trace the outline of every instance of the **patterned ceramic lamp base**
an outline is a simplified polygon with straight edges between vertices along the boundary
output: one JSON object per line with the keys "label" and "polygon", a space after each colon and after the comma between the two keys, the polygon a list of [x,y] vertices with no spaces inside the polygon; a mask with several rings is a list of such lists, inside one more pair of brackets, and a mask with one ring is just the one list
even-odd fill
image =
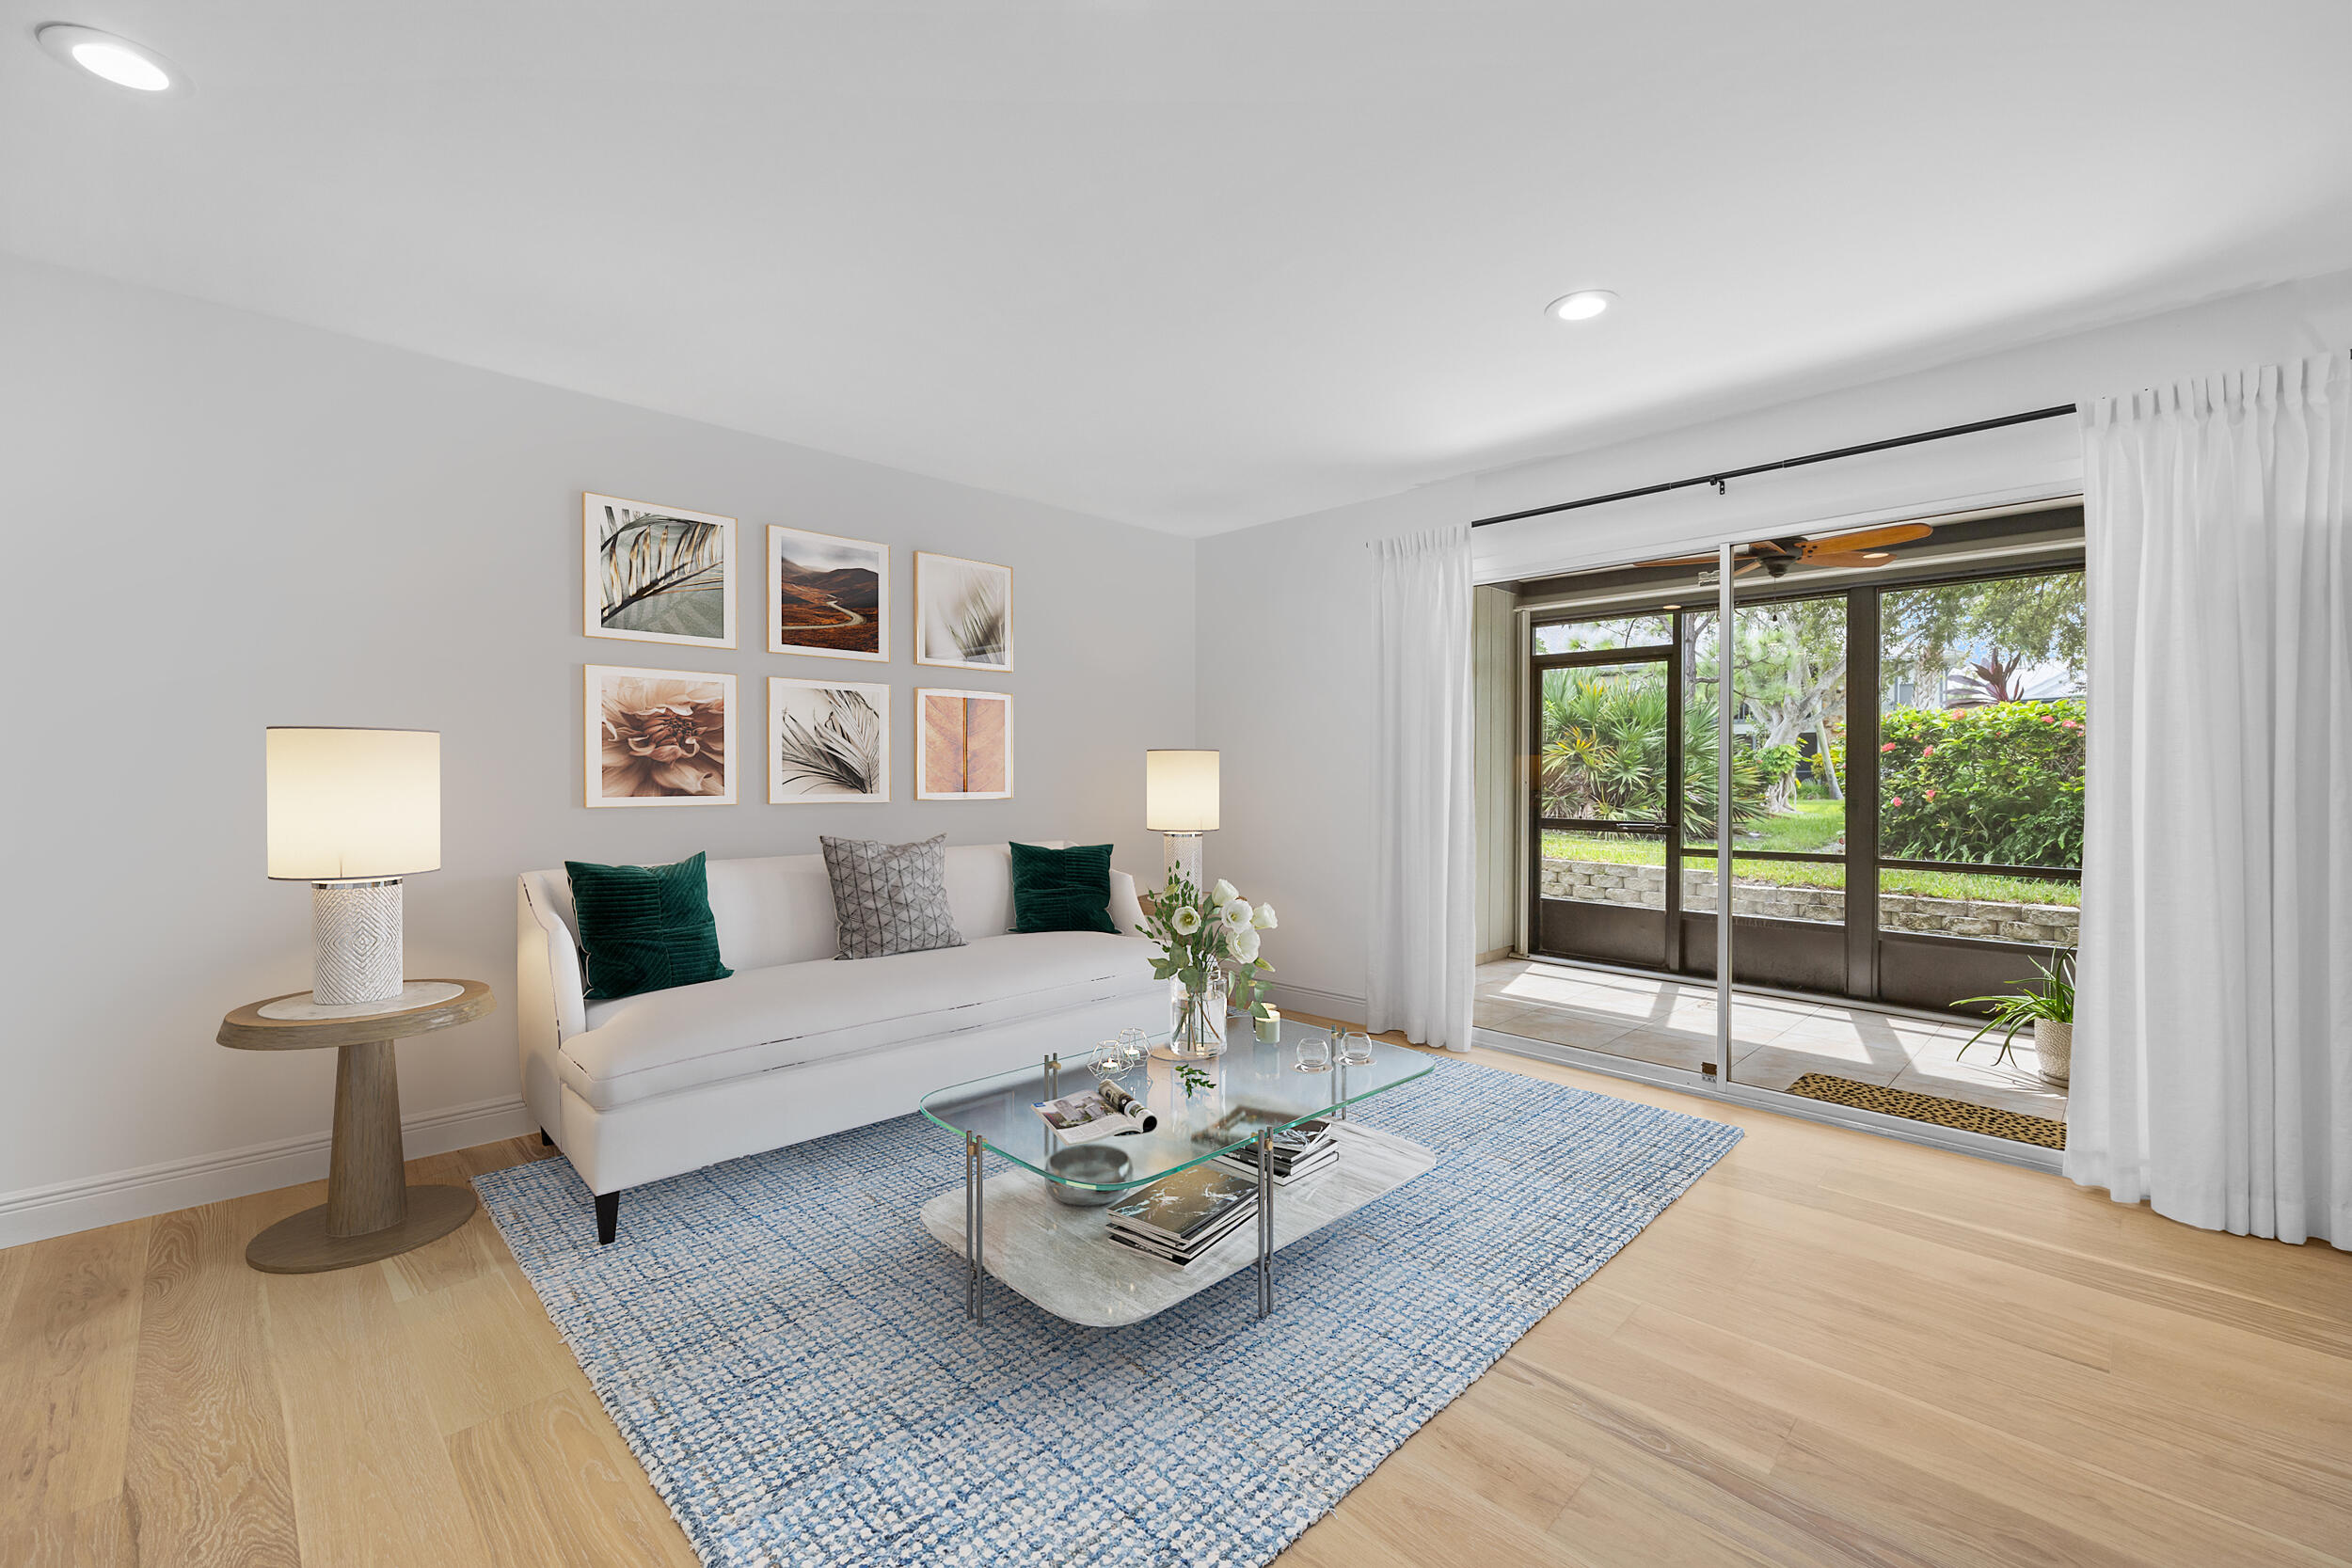
{"label": "patterned ceramic lamp base", "polygon": [[313,883],[313,999],[321,1005],[339,1006],[387,1001],[398,995],[404,984],[403,893],[399,879],[349,883]]}

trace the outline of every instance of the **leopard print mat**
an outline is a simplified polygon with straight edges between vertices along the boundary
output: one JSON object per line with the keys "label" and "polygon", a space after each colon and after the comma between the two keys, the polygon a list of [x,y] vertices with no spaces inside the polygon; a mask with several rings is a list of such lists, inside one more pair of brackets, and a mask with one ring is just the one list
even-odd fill
{"label": "leopard print mat", "polygon": [[1791,1085],[1788,1092],[1812,1099],[2056,1149],[2065,1148],[2066,1126],[2057,1119],[1986,1107],[1964,1101],[1858,1082],[1829,1074],[1807,1072]]}

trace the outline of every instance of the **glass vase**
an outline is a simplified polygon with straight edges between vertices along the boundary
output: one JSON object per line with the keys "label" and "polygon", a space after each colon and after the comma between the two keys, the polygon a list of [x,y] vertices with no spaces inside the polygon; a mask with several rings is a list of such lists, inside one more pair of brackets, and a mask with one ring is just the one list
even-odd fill
{"label": "glass vase", "polygon": [[1180,978],[1170,981],[1169,1054],[1178,1058],[1201,1059],[1218,1056],[1225,1052],[1229,1003],[1227,980],[1221,969],[1211,969],[1197,986],[1189,986]]}

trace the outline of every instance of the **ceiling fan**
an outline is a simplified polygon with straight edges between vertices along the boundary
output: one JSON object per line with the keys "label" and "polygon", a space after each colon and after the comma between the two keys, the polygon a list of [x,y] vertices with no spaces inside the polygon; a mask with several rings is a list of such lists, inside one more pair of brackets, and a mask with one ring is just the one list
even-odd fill
{"label": "ceiling fan", "polygon": [[[1740,562],[1733,572],[1736,578],[1760,568],[1775,580],[1784,577],[1793,565],[1805,564],[1831,567],[1878,567],[1894,559],[1888,547],[1929,536],[1933,531],[1931,524],[1913,522],[1875,527],[1814,537],[1792,535],[1739,545],[1733,553]],[[1715,565],[1718,557],[1711,553],[1640,562],[1640,566]]]}

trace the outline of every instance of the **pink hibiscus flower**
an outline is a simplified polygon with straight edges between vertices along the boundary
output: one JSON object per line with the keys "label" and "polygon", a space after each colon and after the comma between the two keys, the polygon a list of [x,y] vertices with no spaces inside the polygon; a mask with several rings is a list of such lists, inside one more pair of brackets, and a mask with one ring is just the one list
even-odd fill
{"label": "pink hibiscus flower", "polygon": [[1889,802],[1891,806],[1898,808],[1903,806],[1904,802],[1901,797],[1898,796],[1892,798]]}
{"label": "pink hibiscus flower", "polygon": [[1893,752],[1897,748],[1897,744],[1891,741],[1883,744],[1881,748],[1882,752]]}
{"label": "pink hibiscus flower", "polygon": [[[1924,800],[1931,802],[1937,798],[1937,791],[1931,788],[1924,792]],[[1896,803],[1899,804],[1899,800]]]}

